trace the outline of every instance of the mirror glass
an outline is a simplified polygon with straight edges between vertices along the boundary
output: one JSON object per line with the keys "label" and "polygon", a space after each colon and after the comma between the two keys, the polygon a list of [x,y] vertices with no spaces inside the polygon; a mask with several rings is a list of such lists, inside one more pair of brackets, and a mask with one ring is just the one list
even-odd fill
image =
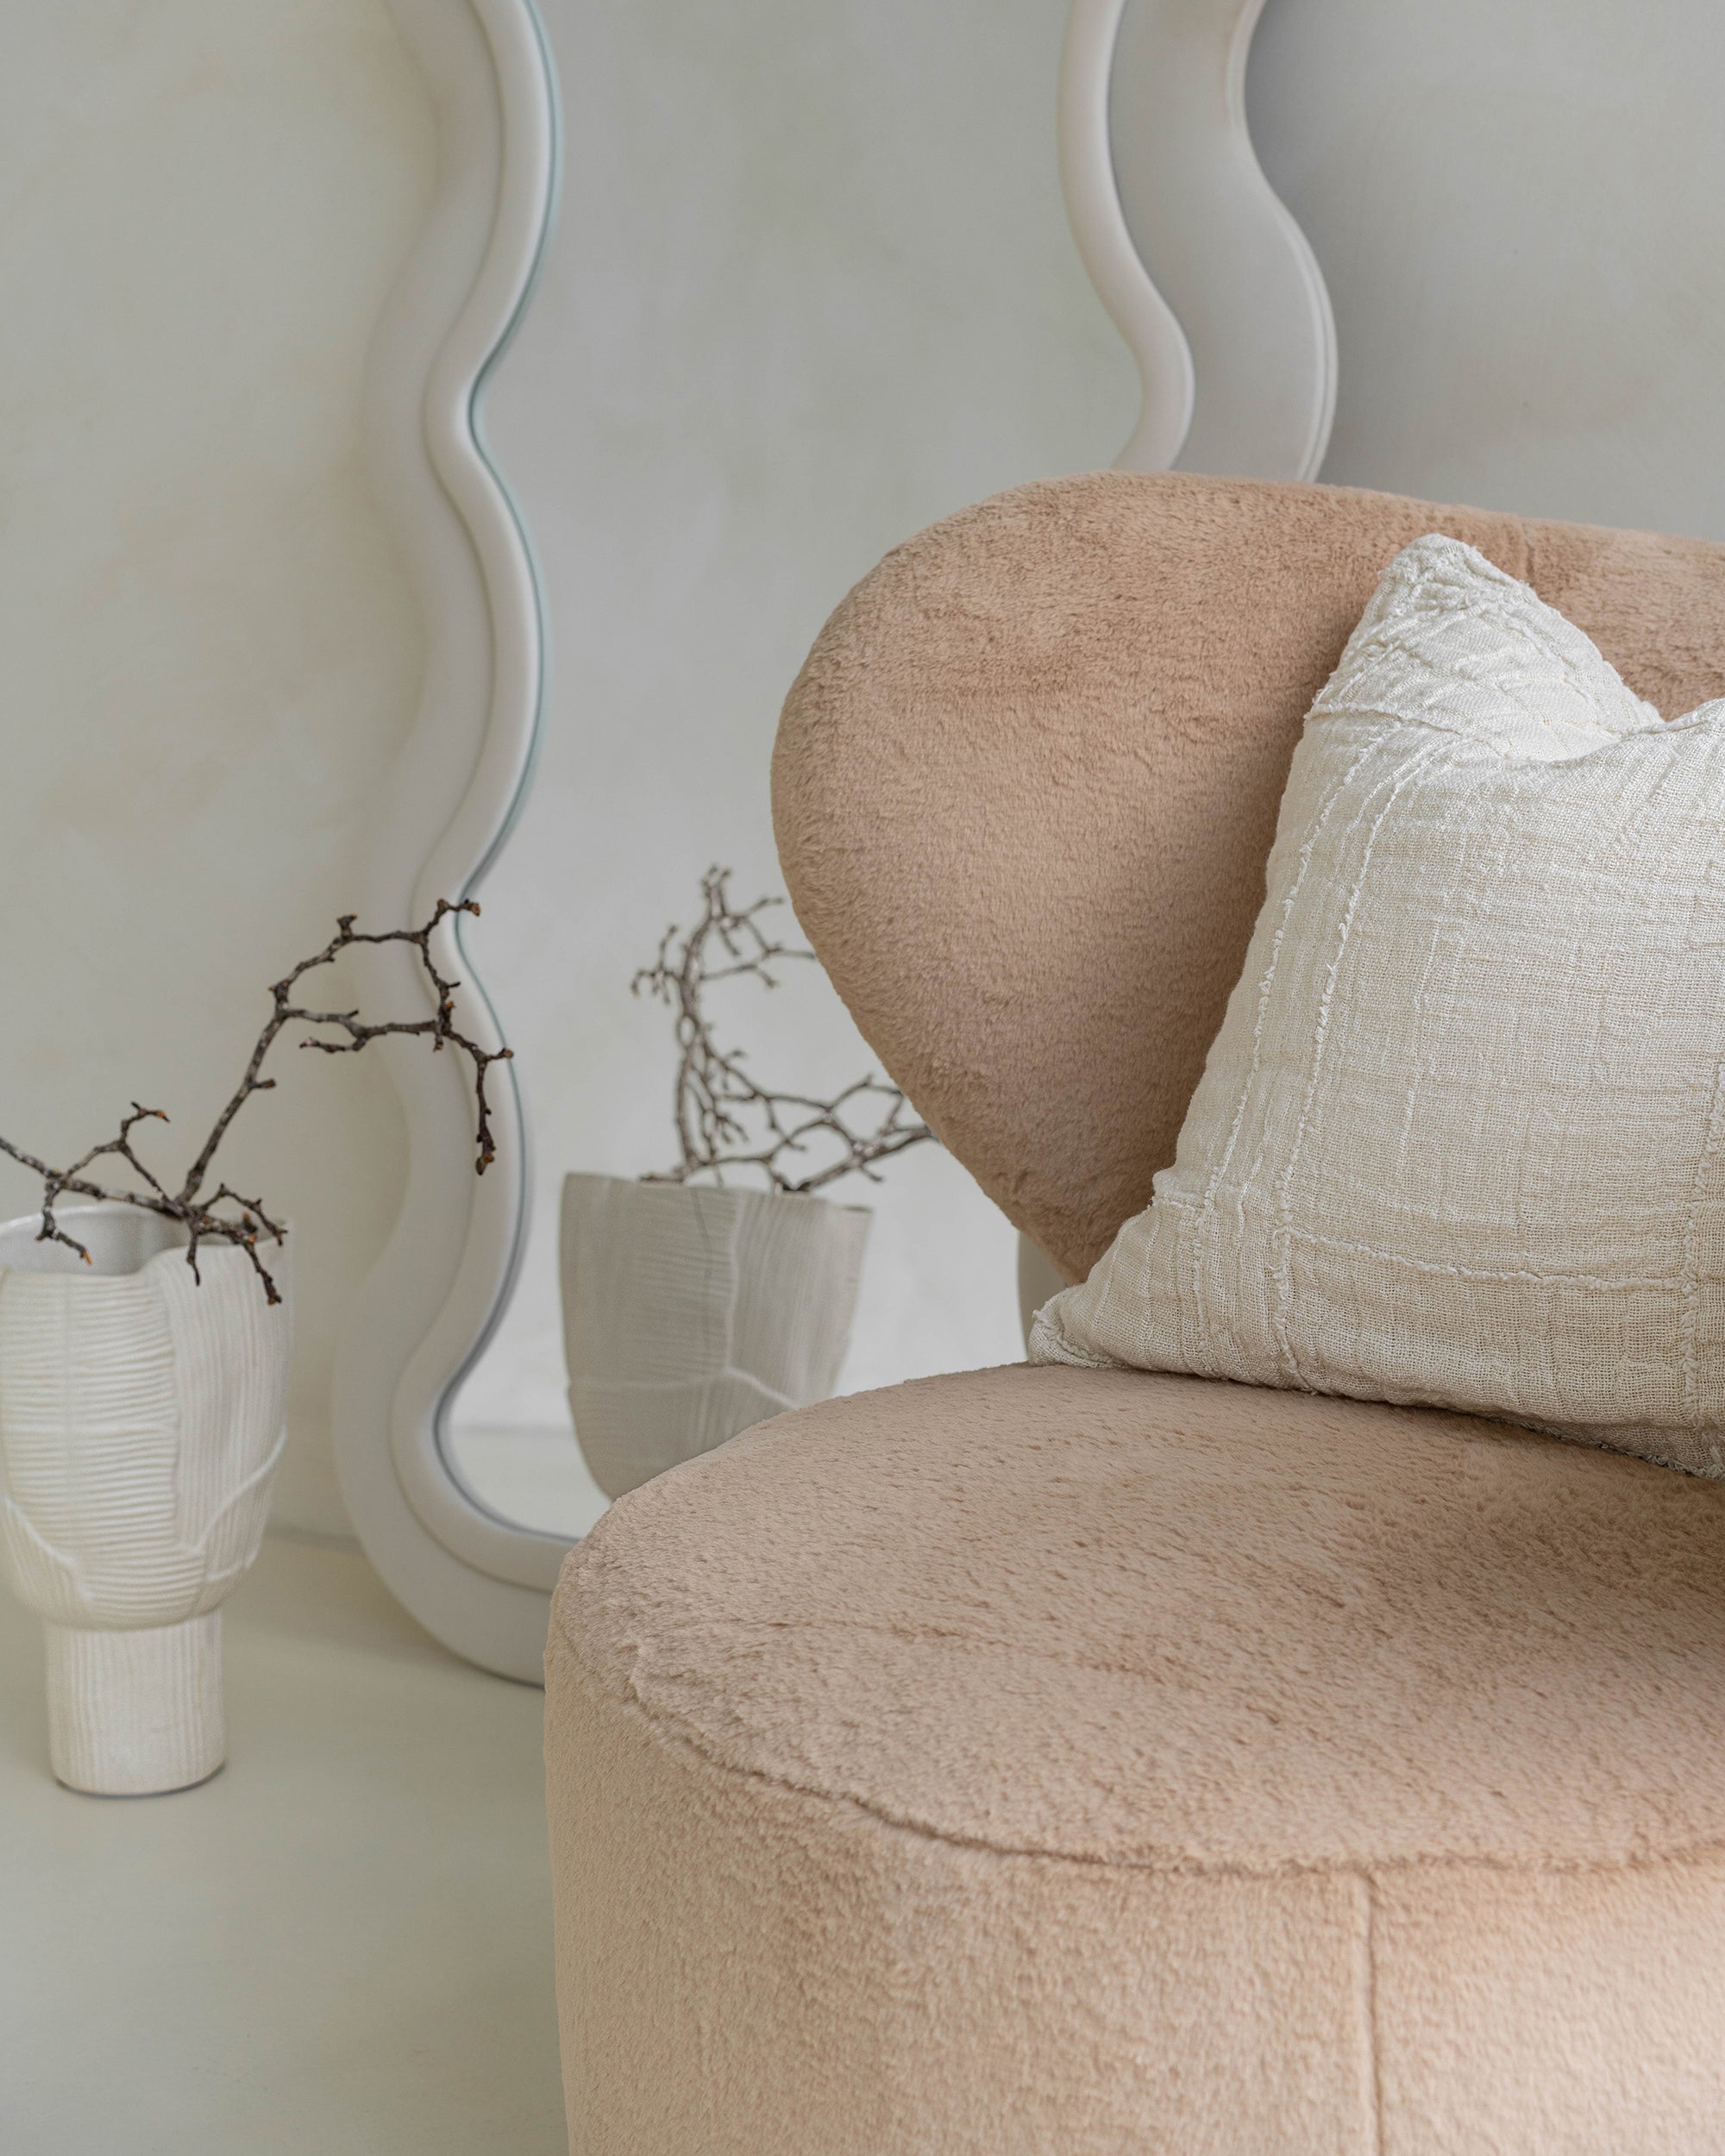
{"label": "mirror glass", "polygon": [[[767,780],[779,705],[832,605],[891,547],[927,523],[1017,482],[1107,462],[1137,409],[1134,368],[1088,285],[1063,220],[1052,147],[1058,16],[1038,35],[956,36],[938,10],[893,7],[836,53],[832,16],[784,0],[694,20],[680,0],[642,0],[596,36],[591,9],[541,0],[565,106],[563,198],[549,258],[518,333],[489,378],[483,424],[492,458],[515,494],[539,565],[551,661],[536,780],[466,938],[516,1051],[536,1156],[532,1232],[515,1301],[449,1411],[448,1451],[473,1489],[509,1517],[574,1532],[604,1505],[573,1438],[558,1286],[558,1213],[566,1173],[634,1177],[676,1165],[674,1014],[629,987],[670,923],[691,926],[710,866],[728,867],[738,902],[780,892]],[[873,1209],[854,1327],[835,1388],[847,1391],[1020,1358],[1014,1232],[955,1160],[929,1143],[821,1192],[835,1206]],[[878,1068],[823,975],[808,963],[770,994],[742,982],[720,1014],[724,1037],[763,1083],[826,1097]],[[681,1339],[666,1338],[655,1382],[680,1382]],[[772,918],[775,936],[802,941],[787,909]]]}

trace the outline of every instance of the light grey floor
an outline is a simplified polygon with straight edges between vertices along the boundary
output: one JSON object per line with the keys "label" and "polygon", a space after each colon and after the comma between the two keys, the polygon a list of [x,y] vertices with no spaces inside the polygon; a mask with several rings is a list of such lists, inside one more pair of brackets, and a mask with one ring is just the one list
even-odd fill
{"label": "light grey floor", "polygon": [[165,1797],[108,1801],[71,1795],[47,1777],[37,1625],[0,1589],[0,2149],[5,2156],[561,2156],[566,2148],[558,2077],[541,1758],[541,1693],[474,1671],[443,1651],[399,1611],[354,1550],[273,1539],[227,1608],[229,1764],[203,1789]]}

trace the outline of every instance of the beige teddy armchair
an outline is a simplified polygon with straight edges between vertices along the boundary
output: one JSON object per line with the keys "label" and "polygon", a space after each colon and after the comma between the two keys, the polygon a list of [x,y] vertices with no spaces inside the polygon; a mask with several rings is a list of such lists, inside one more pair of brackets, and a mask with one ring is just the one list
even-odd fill
{"label": "beige teddy armchair", "polygon": [[[787,1414],[633,1493],[569,1559],[552,1612],[547,1719],[562,2034],[573,2148],[584,2156],[1690,2156],[1725,2148],[1725,1497],[1722,1486],[1468,1417],[1145,1374],[1016,1367],[931,1380]],[[1390,555],[1433,528],[1465,538],[1585,628],[1635,689],[1671,714],[1725,691],[1725,548],[1309,486],[1115,473],[1026,487],[941,523],[890,555],[834,615],[787,703],[774,777],[781,853],[802,924],[885,1065],[989,1194],[1070,1277],[1088,1269],[1165,1163],[1247,944],[1283,779],[1303,716]]]}

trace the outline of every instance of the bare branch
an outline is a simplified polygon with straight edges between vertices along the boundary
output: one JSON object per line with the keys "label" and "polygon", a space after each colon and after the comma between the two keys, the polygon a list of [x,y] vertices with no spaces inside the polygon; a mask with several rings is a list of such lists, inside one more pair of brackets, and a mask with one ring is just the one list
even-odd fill
{"label": "bare branch", "polygon": [[[336,934],[323,950],[296,966],[270,989],[273,1006],[235,1090],[222,1109],[177,1192],[171,1192],[133,1148],[131,1133],[139,1123],[169,1118],[134,1101],[115,1138],[95,1146],[65,1169],[57,1169],[0,1137],[0,1150],[41,1177],[44,1187],[41,1240],[60,1243],[90,1263],[90,1250],[59,1226],[55,1208],[66,1194],[132,1205],[174,1221],[188,1230],[187,1262],[199,1280],[198,1250],[204,1241],[224,1242],[246,1252],[272,1305],[280,1301],[279,1290],[258,1251],[260,1238],[280,1245],[287,1232],[257,1200],[244,1197],[224,1182],[207,1196],[203,1190],[216,1156],[238,1112],[254,1094],[274,1088],[277,1081],[261,1075],[266,1057],[285,1028],[296,1025],[336,1029],[342,1037],[332,1040],[313,1035],[298,1044],[331,1054],[359,1053],[373,1040],[390,1036],[426,1037],[435,1051],[451,1045],[467,1056],[472,1067],[476,1106],[476,1172],[482,1175],[496,1156],[486,1081],[492,1064],[512,1057],[509,1048],[489,1052],[456,1028],[454,996],[461,983],[441,975],[430,953],[430,937],[448,914],[480,912],[476,902],[439,899],[431,918],[417,929],[362,933],[352,914],[339,917]],[[404,943],[415,949],[435,1001],[435,1015],[415,1020],[365,1023],[357,1010],[330,1012],[306,1008],[293,1001],[293,992],[303,976],[331,962],[351,946]],[[108,1156],[123,1160],[147,1188],[115,1189],[89,1179],[84,1170]]]}
{"label": "bare branch", "polygon": [[[782,963],[813,960],[812,951],[776,941],[762,924],[761,915],[784,901],[769,896],[738,908],[729,899],[729,870],[713,867],[701,878],[703,915],[686,935],[674,924],[662,937],[654,963],[635,975],[630,991],[651,995],[674,1012],[679,1056],[674,1110],[681,1158],[679,1167],[643,1180],[681,1182],[707,1175],[722,1186],[727,1171],[756,1171],[773,1190],[806,1194],[854,1172],[880,1181],[876,1163],[932,1137],[897,1087],[872,1076],[857,1081],[829,1101],[775,1091],[756,1083],[745,1067],[746,1051],[720,1047],[702,1006],[703,995],[713,983],[748,976],[770,989],[781,985]],[[834,1157],[819,1166],[810,1161],[811,1145],[834,1149]],[[881,1105],[872,1123],[852,1112],[866,1103]]]}

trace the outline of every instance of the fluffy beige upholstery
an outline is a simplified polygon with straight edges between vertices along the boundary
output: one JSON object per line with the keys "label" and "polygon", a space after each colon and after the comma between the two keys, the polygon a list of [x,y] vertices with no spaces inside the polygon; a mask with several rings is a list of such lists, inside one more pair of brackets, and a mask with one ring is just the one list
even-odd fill
{"label": "fluffy beige upholstery", "polygon": [[897,549],[853,592],[825,629],[787,704],[774,769],[775,819],[781,859],[797,912],[844,1000],[896,1081],[1005,1211],[1073,1279],[1087,1272],[1166,1163],[1250,939],[1288,764],[1303,719],[1392,555],[1427,530],[1464,537],[1585,630],[1631,686],[1671,718],[1725,692],[1725,548],[1695,542],[1521,519],[1352,490],[1109,473],[1019,488],[945,521]]}
{"label": "fluffy beige upholstery", "polygon": [[572,1559],[551,1629],[548,1722],[572,2147],[587,2156],[1687,2156],[1725,2144],[1725,1487],[1483,1421],[1162,1376],[1044,1368],[929,1381],[787,1415],[628,1497]]}
{"label": "fluffy beige upholstery", "polygon": [[[547,1739],[564,2059],[574,2156],[1703,2156],[1725,2135],[1725,1486],[1467,1418],[1132,1372],[1019,1368],[937,1380],[788,1414],[630,1495],[571,1557],[555,1597],[548,1657]],[[1088,1264],[1164,1163],[1247,940],[1293,735],[1386,560],[1429,527],[1463,535],[1586,627],[1634,686],[1670,712],[1725,687],[1725,551],[1314,489],[1101,476],[1022,490],[942,525],[890,557],[834,617],[790,701],[776,772],[781,840],[801,918],[879,1051],[986,1186],[1073,1272]]]}

